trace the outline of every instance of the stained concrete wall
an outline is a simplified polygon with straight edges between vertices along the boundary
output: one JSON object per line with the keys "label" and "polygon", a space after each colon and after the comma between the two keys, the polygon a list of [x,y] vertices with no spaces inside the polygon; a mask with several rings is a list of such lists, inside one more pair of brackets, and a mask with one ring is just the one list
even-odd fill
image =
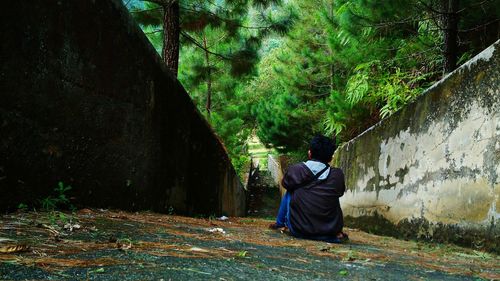
{"label": "stained concrete wall", "polygon": [[12,209],[22,202],[30,205],[51,194],[60,180],[74,188],[69,195],[77,205],[133,209],[150,209],[164,212],[189,213],[245,215],[245,193],[221,143],[196,109],[185,90],[164,66],[160,58],[119,0],[80,1],[38,0],[34,1],[9,1],[3,4],[0,13],[0,190],[0,210]]}
{"label": "stained concrete wall", "polygon": [[458,242],[463,244],[488,247],[498,250],[500,238],[499,222],[500,213],[500,44],[499,41],[431,87],[414,102],[392,116],[382,121],[338,149],[334,157],[334,163],[345,170],[348,189],[341,202],[348,224],[377,232]]}
{"label": "stained concrete wall", "polygon": [[283,171],[278,158],[270,154],[268,154],[267,167],[267,169],[270,173],[271,177],[274,181],[276,185],[279,189],[281,197],[283,197],[286,191],[286,189],[284,189],[282,185]]}

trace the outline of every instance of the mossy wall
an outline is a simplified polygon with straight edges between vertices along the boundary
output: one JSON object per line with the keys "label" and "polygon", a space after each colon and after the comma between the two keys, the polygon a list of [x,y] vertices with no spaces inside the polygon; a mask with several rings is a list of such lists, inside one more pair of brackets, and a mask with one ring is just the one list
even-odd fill
{"label": "mossy wall", "polygon": [[202,117],[181,85],[166,68],[150,43],[119,0],[77,1],[37,0],[33,1],[8,1],[2,5],[0,21],[0,162],[0,210],[13,210],[21,202],[32,206],[40,199],[51,194],[60,180],[74,189],[68,194],[76,205],[119,208],[133,210],[146,209],[187,214],[216,214],[245,215],[245,193],[222,144]]}
{"label": "mossy wall", "polygon": [[500,42],[497,42],[423,93],[416,101],[388,118],[383,120],[337,150],[333,163],[344,169],[348,190],[340,202],[348,222],[361,228],[383,232],[378,225],[389,222],[395,227],[389,231],[398,235],[456,242],[473,246],[477,244],[498,251],[500,237]]}

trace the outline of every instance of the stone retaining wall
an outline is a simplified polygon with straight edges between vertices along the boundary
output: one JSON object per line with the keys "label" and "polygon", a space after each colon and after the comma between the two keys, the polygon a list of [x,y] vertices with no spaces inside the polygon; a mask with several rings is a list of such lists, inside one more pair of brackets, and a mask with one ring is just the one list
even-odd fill
{"label": "stone retaining wall", "polygon": [[120,208],[133,210],[146,209],[187,214],[214,214],[245,215],[245,192],[229,160],[224,147],[194,105],[183,87],[169,72],[145,36],[119,0],[77,1],[37,0],[33,1],[10,1],[3,3],[0,20],[0,200],[0,210],[13,210],[21,203],[33,205],[39,200],[52,194],[59,180],[73,187],[69,195],[77,205]]}
{"label": "stone retaining wall", "polygon": [[383,120],[337,150],[333,162],[345,170],[348,189],[341,202],[348,225],[383,233],[456,242],[468,245],[499,250],[500,230],[500,41],[490,47],[430,88],[414,102],[387,119]]}

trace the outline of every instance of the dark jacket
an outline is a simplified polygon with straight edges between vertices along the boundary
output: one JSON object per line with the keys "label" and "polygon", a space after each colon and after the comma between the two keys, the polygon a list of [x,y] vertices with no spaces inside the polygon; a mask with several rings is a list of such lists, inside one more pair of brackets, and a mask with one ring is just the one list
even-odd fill
{"label": "dark jacket", "polygon": [[344,175],[341,169],[332,167],[326,179],[322,180],[316,180],[311,184],[307,184],[315,176],[304,163],[299,163],[289,167],[283,178],[282,185],[289,192],[291,192],[290,213],[289,218],[292,230],[301,236],[311,238],[323,236],[334,236],[342,230],[343,224],[343,216],[339,201],[339,197],[343,195],[345,191],[345,184]]}

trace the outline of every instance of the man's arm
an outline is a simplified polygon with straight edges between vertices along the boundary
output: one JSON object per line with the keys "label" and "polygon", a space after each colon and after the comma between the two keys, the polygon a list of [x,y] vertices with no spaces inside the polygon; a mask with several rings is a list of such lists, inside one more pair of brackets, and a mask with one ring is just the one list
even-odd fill
{"label": "man's arm", "polygon": [[290,166],[287,170],[282,180],[282,185],[286,190],[290,192],[295,190],[302,186],[302,185],[307,178],[307,174],[305,172],[303,168],[301,168],[297,163],[296,165]]}
{"label": "man's arm", "polygon": [[336,196],[341,197],[345,192],[346,187],[345,186],[345,179],[344,174],[342,170],[338,168],[334,169],[331,169],[335,172],[336,180],[336,185],[334,188],[336,195]]}

